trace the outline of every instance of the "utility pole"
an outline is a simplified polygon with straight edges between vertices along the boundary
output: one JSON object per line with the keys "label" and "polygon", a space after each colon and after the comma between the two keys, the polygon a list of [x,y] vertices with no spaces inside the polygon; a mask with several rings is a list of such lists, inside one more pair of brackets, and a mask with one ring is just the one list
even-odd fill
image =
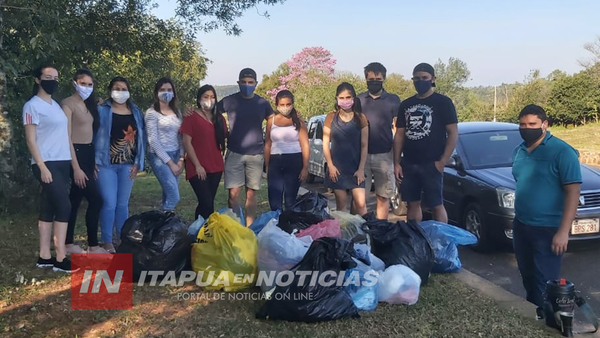
{"label": "utility pole", "polygon": [[493,111],[494,113],[493,122],[496,122],[496,115],[497,99],[497,88],[498,87],[494,86],[494,107]]}

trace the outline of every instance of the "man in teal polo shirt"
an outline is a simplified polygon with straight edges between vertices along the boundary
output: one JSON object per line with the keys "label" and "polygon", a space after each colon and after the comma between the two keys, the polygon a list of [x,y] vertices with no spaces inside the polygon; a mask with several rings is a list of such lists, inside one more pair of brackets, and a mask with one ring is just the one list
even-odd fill
{"label": "man in teal polo shirt", "polygon": [[513,242],[515,254],[526,291],[528,301],[538,306],[537,311],[538,320],[543,317],[542,309],[544,298],[545,285],[548,280],[554,280],[559,278],[562,255],[567,249],[570,230],[577,211],[580,192],[581,174],[577,151],[565,142],[553,136],[548,129],[548,121],[545,111],[537,105],[528,105],[519,114],[520,133],[524,141],[514,152],[512,172],[516,182],[515,203],[515,218],[513,228]]}

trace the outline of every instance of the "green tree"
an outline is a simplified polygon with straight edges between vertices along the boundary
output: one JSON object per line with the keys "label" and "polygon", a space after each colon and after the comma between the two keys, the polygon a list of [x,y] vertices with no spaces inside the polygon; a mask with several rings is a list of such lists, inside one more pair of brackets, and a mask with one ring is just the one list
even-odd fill
{"label": "green tree", "polygon": [[599,122],[600,87],[588,69],[572,76],[564,76],[554,81],[548,103],[548,107],[549,117],[556,123],[564,125],[576,125],[585,124],[589,122]]}
{"label": "green tree", "polygon": [[465,83],[470,79],[470,72],[465,62],[459,59],[451,57],[446,65],[440,58],[434,66],[436,78],[436,91],[447,96],[452,97],[464,88]]}
{"label": "green tree", "polygon": [[517,84],[509,95],[508,105],[502,113],[502,119],[511,122],[516,122],[520,111],[528,104],[536,104],[543,107],[547,107],[552,85],[552,83],[546,79],[541,77],[539,70],[533,70],[522,84]]}

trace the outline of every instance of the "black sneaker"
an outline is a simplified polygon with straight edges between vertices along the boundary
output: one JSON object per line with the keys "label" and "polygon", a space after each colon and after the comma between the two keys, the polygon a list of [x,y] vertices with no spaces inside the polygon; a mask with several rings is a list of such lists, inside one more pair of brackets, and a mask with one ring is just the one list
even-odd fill
{"label": "black sneaker", "polygon": [[40,257],[39,256],[36,265],[36,267],[41,268],[53,268],[54,264],[55,266],[55,261],[54,257],[52,257],[49,259],[44,259]]}
{"label": "black sneaker", "polygon": [[71,273],[79,270],[79,267],[76,266],[71,263],[70,259],[69,259],[65,257],[61,263],[57,261],[54,263],[53,270],[56,271],[60,272]]}
{"label": "black sneaker", "polygon": [[543,320],[545,317],[544,311],[542,307],[537,307],[536,310],[536,320]]}

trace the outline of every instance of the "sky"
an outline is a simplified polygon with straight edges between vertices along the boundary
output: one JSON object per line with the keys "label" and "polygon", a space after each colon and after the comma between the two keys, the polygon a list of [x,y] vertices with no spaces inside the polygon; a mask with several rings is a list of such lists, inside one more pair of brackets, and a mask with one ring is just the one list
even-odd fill
{"label": "sky", "polygon": [[[516,1],[512,0],[439,0],[417,1],[393,0],[288,0],[281,4],[272,6],[262,5],[248,11],[236,21],[244,32],[239,36],[229,36],[223,31],[197,32],[196,38],[201,44],[207,58],[211,60],[204,83],[219,85],[235,84],[239,71],[245,67],[252,67],[258,74],[258,78],[270,73],[304,47],[321,46],[329,50],[337,61],[336,70],[362,74],[363,67],[373,61],[381,62],[389,73],[397,73],[410,78],[413,67],[420,62],[434,63],[439,59],[445,62],[451,57],[465,61],[472,74],[467,86],[494,85],[523,81],[532,69],[539,69],[543,77],[558,68],[570,74],[582,70],[578,62],[591,56],[584,48],[584,43],[593,42],[600,34],[600,1],[571,0],[567,1],[543,0]],[[164,20],[175,15],[176,0],[157,0],[158,6],[153,13]],[[259,15],[265,11],[269,13],[269,18]]]}

